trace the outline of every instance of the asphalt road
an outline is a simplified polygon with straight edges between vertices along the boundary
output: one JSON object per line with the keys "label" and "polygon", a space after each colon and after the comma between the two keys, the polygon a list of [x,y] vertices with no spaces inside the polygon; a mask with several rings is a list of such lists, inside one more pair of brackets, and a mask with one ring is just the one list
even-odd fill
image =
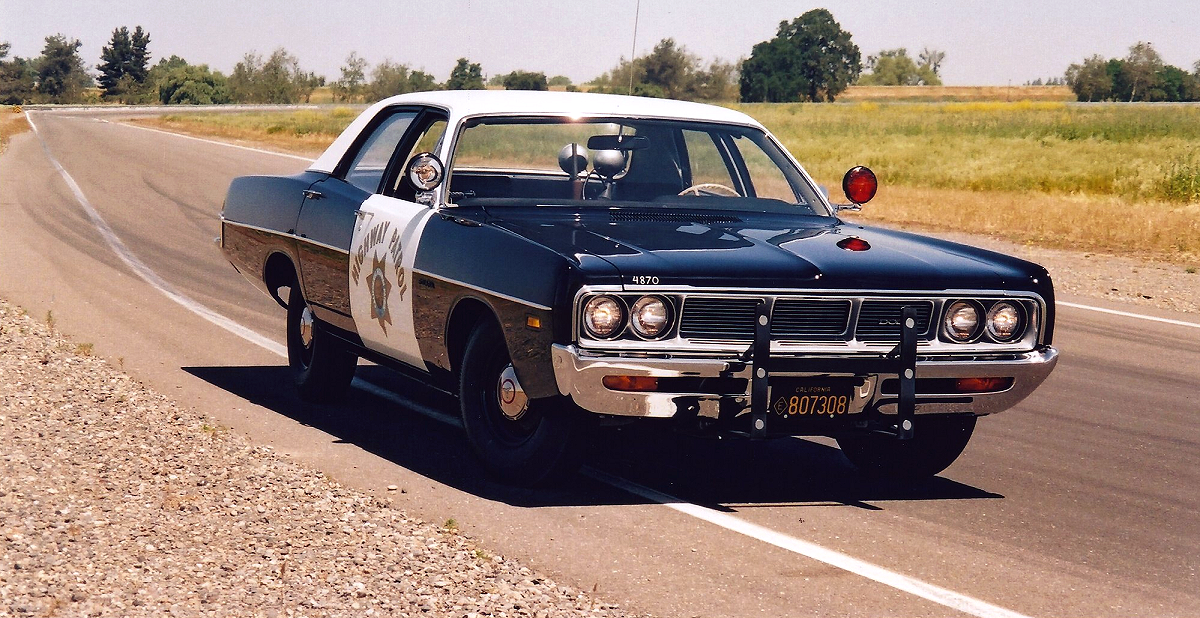
{"label": "asphalt road", "polygon": [[[830,442],[797,440],[750,443],[681,438],[639,428],[605,432],[583,475],[554,491],[516,490],[488,482],[471,456],[461,430],[435,418],[453,402],[378,368],[368,366],[344,406],[312,406],[300,403],[291,392],[283,359],[269,348],[282,342],[283,311],[234,272],[213,244],[223,192],[235,175],[293,173],[306,167],[301,160],[211,144],[125,126],[114,116],[91,112],[33,114],[40,132],[17,136],[0,160],[0,295],[40,317],[51,315],[57,327],[160,391],[231,428],[351,485],[382,492],[391,483],[406,490],[389,494],[408,511],[429,521],[457,520],[459,527],[495,551],[632,609],[664,616],[1200,616],[1200,329],[1060,306],[1056,344],[1063,353],[1057,371],[1035,395],[1015,409],[981,421],[967,453],[941,476],[916,488],[901,489],[860,480]],[[1159,317],[1200,323],[1197,316],[1152,312]],[[265,348],[229,331],[236,323]],[[76,184],[75,191],[54,164],[55,159]],[[204,309],[228,319],[204,319]]]}

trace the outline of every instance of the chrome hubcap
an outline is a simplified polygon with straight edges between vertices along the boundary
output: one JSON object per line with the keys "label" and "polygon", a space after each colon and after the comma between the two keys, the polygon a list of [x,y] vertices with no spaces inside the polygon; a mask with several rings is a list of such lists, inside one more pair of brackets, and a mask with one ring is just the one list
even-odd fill
{"label": "chrome hubcap", "polygon": [[313,330],[314,318],[310,307],[305,306],[300,317],[300,323],[299,327],[300,333],[300,338],[303,345],[306,348],[310,346],[313,340]]}
{"label": "chrome hubcap", "polygon": [[500,374],[496,389],[498,404],[503,415],[510,420],[518,420],[525,414],[528,408],[528,399],[518,380],[513,366],[509,363]]}

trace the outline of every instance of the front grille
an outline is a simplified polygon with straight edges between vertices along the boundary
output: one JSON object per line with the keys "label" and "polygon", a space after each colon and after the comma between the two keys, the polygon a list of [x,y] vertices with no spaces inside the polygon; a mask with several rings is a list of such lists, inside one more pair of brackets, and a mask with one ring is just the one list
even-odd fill
{"label": "front grille", "polygon": [[917,323],[918,339],[928,339],[933,305],[930,301],[865,300],[861,306],[856,329],[856,338],[861,341],[872,342],[899,342],[901,329],[900,323],[903,307],[912,306],[918,309]]}
{"label": "front grille", "polygon": [[[776,341],[841,341],[849,339],[848,328],[853,301],[849,299],[795,299],[781,298],[776,301],[771,326],[772,339]],[[680,324],[680,337],[693,340],[752,341],[754,337],[754,320],[759,298],[743,298],[691,297],[684,302]],[[864,300],[861,305],[855,335],[859,341],[876,343],[899,342],[900,320],[903,308],[910,305],[918,308],[917,328],[919,338],[928,340],[933,303],[926,300]]]}
{"label": "front grille", "polygon": [[835,300],[808,300],[780,299],[775,303],[771,330],[772,339],[801,341],[842,339],[846,335],[852,303],[849,299]]}
{"label": "front grille", "polygon": [[686,299],[682,311],[682,317],[680,323],[680,336],[689,339],[752,341],[754,337],[754,323],[756,308],[760,301],[753,298],[722,298],[692,297]]}

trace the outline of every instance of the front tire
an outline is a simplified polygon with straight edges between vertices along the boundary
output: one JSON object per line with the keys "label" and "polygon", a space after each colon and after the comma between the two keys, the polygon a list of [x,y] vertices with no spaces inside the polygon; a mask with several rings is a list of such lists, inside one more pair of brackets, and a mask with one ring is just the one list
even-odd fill
{"label": "front tire", "polygon": [[534,486],[560,479],[576,470],[581,460],[581,449],[577,443],[582,433],[582,415],[574,406],[560,398],[529,400],[526,407],[513,403],[514,389],[520,390],[503,335],[495,324],[486,323],[478,325],[468,339],[461,364],[458,399],[469,443],[489,471],[503,481],[524,486]]}
{"label": "front tire", "polygon": [[354,375],[358,357],[347,349],[336,337],[324,331],[313,315],[311,308],[301,293],[298,285],[293,285],[290,292],[287,315],[286,337],[289,363],[299,396],[305,401],[327,403],[340,398],[346,391]]}
{"label": "front tire", "polygon": [[912,439],[900,440],[890,435],[869,433],[855,433],[838,436],[837,441],[843,453],[854,466],[867,475],[885,479],[914,481],[934,476],[949,467],[964,450],[969,441],[976,423],[976,417],[972,415],[917,416]]}

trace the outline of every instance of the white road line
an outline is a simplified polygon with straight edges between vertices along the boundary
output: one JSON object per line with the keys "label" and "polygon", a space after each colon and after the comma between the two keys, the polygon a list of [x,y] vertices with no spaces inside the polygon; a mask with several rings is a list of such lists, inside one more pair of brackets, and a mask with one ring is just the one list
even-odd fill
{"label": "white road line", "polygon": [[[582,471],[591,478],[728,530],[830,565],[958,611],[982,618],[1028,618],[1021,614],[884,568],[706,507],[686,502],[674,497],[589,467]],[[26,118],[42,145],[44,152],[71,189],[77,200],[111,248],[140,277],[173,301],[212,323],[282,357],[287,357],[285,347],[209,309],[179,292],[131,253],[90,203],[80,188],[52,154],[27,111]],[[454,417],[401,398],[393,393],[356,377],[353,384],[358,388],[439,421],[454,426],[462,426]]]}
{"label": "white road line", "polygon": [[215,312],[177,290],[131,252],[96,210],[71,176],[49,150],[30,114],[26,111],[26,118],[34,133],[38,138],[48,159],[64,180],[81,206],[105,241],[121,260],[142,279],[175,302],[208,321],[257,345],[280,355],[286,356],[286,349],[278,343],[226,317]]}
{"label": "white road line", "polygon": [[1056,305],[1079,309],[1092,311],[1125,317],[1181,326],[1195,328],[1200,328],[1200,323],[1191,322],[1153,316],[1086,305],[1062,301],[1056,301]]}
{"label": "white road line", "polygon": [[982,618],[1029,618],[1023,614],[907,576],[847,555],[770,529],[713,509],[691,503],[589,467],[583,470],[584,474],[596,480],[728,530],[835,567],[970,615]]}
{"label": "white road line", "polygon": [[296,155],[224,142],[216,140],[207,139],[179,133],[135,125],[121,122],[111,123],[111,124],[146,131],[187,139],[204,143],[229,147],[253,152],[298,160],[308,163],[312,163],[314,159]]}

